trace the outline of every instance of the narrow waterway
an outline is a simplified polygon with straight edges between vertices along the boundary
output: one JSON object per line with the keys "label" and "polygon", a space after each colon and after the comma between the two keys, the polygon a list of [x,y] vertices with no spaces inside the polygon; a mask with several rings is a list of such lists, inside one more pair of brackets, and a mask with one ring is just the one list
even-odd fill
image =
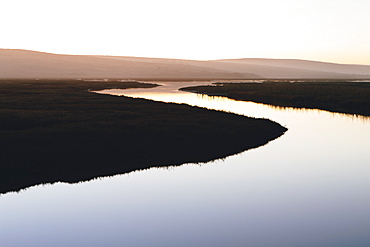
{"label": "narrow waterway", "polygon": [[221,97],[211,97],[176,91],[181,86],[198,85],[202,82],[175,82],[153,89],[107,90],[103,93],[131,96],[167,102],[184,103],[256,117],[270,118],[289,129],[284,135],[264,146],[233,156],[202,165],[190,164],[168,169],[153,169],[77,184],[58,184],[33,187],[19,193],[11,193],[0,196],[0,236],[1,246],[169,246],[203,246],[305,247],[320,246],[331,247],[348,246],[355,247],[370,246],[370,118],[305,109],[280,108],[249,102],[236,101]]}

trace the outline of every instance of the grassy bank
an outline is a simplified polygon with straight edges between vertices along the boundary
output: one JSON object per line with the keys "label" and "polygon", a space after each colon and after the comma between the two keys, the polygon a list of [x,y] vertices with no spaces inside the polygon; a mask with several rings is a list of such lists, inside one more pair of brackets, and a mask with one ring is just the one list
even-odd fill
{"label": "grassy bank", "polygon": [[284,133],[285,128],[269,120],[248,118],[228,113],[219,112],[183,105],[155,102],[147,100],[97,94],[88,91],[111,88],[153,87],[157,85],[132,82],[107,81],[55,80],[1,80],[0,85],[0,193],[17,190],[41,183],[51,183],[59,181],[76,182],[158,166],[178,165],[189,162],[203,162],[237,153],[246,149],[262,145]]}
{"label": "grassy bank", "polygon": [[309,108],[315,108],[334,112],[356,114],[370,116],[370,82],[350,82],[328,81],[317,81],[295,82],[281,81],[279,82],[267,81],[262,83],[215,83],[215,86],[202,86],[181,88],[181,90],[203,94],[225,96],[237,100],[250,101],[286,107]]}

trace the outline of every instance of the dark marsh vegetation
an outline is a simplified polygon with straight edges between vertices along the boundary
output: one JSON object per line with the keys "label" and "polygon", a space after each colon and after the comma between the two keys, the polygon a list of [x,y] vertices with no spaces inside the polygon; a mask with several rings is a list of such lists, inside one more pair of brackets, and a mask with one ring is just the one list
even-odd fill
{"label": "dark marsh vegetation", "polygon": [[262,83],[214,83],[216,86],[200,86],[183,88],[180,90],[216,96],[225,96],[236,100],[251,101],[285,107],[310,108],[314,108],[342,113],[356,114],[370,116],[370,82],[329,81],[298,81],[294,82],[281,80],[283,81],[266,81]]}
{"label": "dark marsh vegetation", "polygon": [[154,167],[177,165],[190,162],[204,162],[223,157],[262,145],[284,133],[287,129],[267,119],[255,119],[224,112],[219,112],[186,105],[164,103],[132,98],[98,94],[89,92],[110,88],[156,87],[154,84],[143,84],[138,82],[113,80],[105,81],[59,80],[0,80],[0,193],[20,190],[36,184],[58,182],[76,182]]}

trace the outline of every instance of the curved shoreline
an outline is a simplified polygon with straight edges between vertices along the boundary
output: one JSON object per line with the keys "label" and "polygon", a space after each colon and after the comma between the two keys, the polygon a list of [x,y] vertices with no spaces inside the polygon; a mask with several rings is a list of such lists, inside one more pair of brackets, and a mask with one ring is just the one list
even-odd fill
{"label": "curved shoreline", "polygon": [[155,84],[140,84],[136,82],[108,81],[44,80],[2,80],[0,84],[3,103],[1,109],[0,133],[2,137],[0,141],[0,193],[20,190],[38,184],[60,182],[77,182],[154,167],[180,165],[186,163],[205,162],[235,154],[248,149],[260,146],[282,135],[287,129],[274,122],[264,119],[254,119],[230,113],[214,111],[188,105],[158,102],[147,100],[97,94],[87,92],[109,88],[155,87]]}
{"label": "curved shoreline", "polygon": [[324,110],[337,113],[352,114],[366,116],[370,116],[370,82],[362,82],[358,83],[352,82],[298,82],[292,83],[283,81],[279,82],[247,83],[214,83],[215,85],[184,87],[178,90],[212,96],[219,96],[226,97],[230,99],[260,103],[281,107],[285,107],[302,108]]}

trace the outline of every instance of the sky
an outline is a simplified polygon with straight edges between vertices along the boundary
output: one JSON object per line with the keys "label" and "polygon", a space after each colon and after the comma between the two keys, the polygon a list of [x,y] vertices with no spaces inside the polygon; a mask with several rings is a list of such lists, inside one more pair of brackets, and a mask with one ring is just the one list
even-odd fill
{"label": "sky", "polygon": [[226,0],[106,0],[102,1],[68,0],[0,0],[0,48],[24,49],[63,54],[132,56],[139,57],[155,57],[203,60],[234,58],[292,58],[351,64],[370,64],[370,0]]}

